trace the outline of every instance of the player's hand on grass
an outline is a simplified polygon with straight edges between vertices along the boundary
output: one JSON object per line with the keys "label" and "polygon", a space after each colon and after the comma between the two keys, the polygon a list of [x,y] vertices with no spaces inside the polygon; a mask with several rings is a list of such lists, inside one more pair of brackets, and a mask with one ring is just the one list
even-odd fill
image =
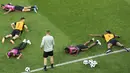
{"label": "player's hand on grass", "polygon": [[6,53],[7,58],[9,58],[8,53]]}
{"label": "player's hand on grass", "polygon": [[17,59],[20,59],[18,56]]}
{"label": "player's hand on grass", "polygon": [[89,34],[89,36],[93,36],[93,34]]}
{"label": "player's hand on grass", "polygon": [[8,14],[6,11],[4,14]]}
{"label": "player's hand on grass", "polygon": [[117,36],[117,38],[120,38],[120,36]]}
{"label": "player's hand on grass", "polygon": [[26,31],[27,32],[29,32],[28,28]]}

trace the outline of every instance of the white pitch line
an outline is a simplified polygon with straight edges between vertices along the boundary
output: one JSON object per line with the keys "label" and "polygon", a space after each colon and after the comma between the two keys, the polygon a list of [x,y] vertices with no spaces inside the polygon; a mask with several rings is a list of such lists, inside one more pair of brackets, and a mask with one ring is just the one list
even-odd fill
{"label": "white pitch line", "polygon": [[[69,64],[74,63],[85,60],[86,59],[91,59],[104,56],[117,53],[125,51],[127,51],[123,49],[121,50],[114,51],[108,54],[105,53],[96,55],[94,56],[90,56],[86,58],[83,58],[79,59],[66,62],[54,65],[54,67],[62,66],[65,65]],[[38,71],[43,70],[43,66],[42,68],[35,69],[30,71],[29,73],[30,73]],[[20,72],[23,73],[27,73],[29,72]],[[129,50],[130,50],[130,48],[126,48]],[[49,68],[50,68],[50,66],[46,67]]]}

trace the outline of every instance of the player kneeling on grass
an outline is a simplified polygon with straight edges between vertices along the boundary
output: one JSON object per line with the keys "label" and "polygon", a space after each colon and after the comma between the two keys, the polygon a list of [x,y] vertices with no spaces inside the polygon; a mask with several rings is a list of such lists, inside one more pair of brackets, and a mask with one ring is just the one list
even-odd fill
{"label": "player kneeling on grass", "polygon": [[28,32],[28,28],[25,24],[25,18],[23,17],[19,20],[21,21],[16,22],[11,24],[11,26],[13,29],[12,33],[8,35],[6,35],[6,36],[2,38],[2,43],[4,43],[5,39],[10,38],[12,37],[13,38],[9,41],[13,44],[15,44],[15,42],[14,42],[19,36],[23,31],[23,28],[26,28],[27,33]]}
{"label": "player kneeling on grass", "polygon": [[6,52],[7,58],[13,57],[17,57],[17,59],[21,59],[20,58],[22,55],[21,51],[25,49],[28,43],[30,46],[31,44],[30,40],[28,40],[24,39],[23,42],[22,42],[16,47],[15,47],[7,53]]}
{"label": "player kneeling on grass", "polygon": [[[74,46],[72,45],[68,47],[65,48],[65,52],[70,54],[73,55],[77,54],[82,51],[85,51],[94,46],[98,44],[101,45],[101,42],[98,40],[97,39],[94,43],[94,38],[90,39],[92,40],[86,42],[86,43]],[[92,41],[93,43],[88,46],[89,42],[90,44]]]}
{"label": "player kneeling on grass", "polygon": [[106,53],[108,53],[112,51],[111,49],[113,45],[114,46],[115,45],[120,47],[124,49],[128,52],[129,52],[129,50],[125,48],[123,44],[122,44],[117,40],[116,39],[116,38],[120,38],[121,37],[112,33],[111,32],[110,30],[106,30],[106,33],[102,34],[104,35],[96,34],[90,34],[90,36],[102,37],[106,40],[107,44],[108,51],[107,49]]}
{"label": "player kneeling on grass", "polygon": [[9,3],[5,5],[3,4],[1,4],[1,8],[6,11],[4,14],[7,14],[13,11],[17,11],[28,12],[33,11],[37,13],[37,12],[38,9],[36,5],[32,6],[28,6],[26,7],[18,5],[13,5]]}

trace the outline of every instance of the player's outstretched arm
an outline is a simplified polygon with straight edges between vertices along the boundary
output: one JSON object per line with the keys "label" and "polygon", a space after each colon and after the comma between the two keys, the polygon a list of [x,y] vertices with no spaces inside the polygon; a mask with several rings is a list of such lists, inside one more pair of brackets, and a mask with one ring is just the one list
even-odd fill
{"label": "player's outstretched arm", "polygon": [[8,56],[8,51],[6,54],[7,58],[11,58]]}
{"label": "player's outstretched arm", "polygon": [[89,36],[98,37],[102,37],[102,35],[100,34],[89,34]]}
{"label": "player's outstretched arm", "polygon": [[13,29],[15,29],[15,23],[11,23],[12,30]]}
{"label": "player's outstretched arm", "polygon": [[120,36],[119,35],[115,35],[115,38],[120,38]]}
{"label": "player's outstretched arm", "polygon": [[24,25],[24,29],[25,28],[27,32],[29,31],[27,25]]}
{"label": "player's outstretched arm", "polygon": [[21,52],[17,58],[18,59],[20,59],[22,55],[22,54]]}
{"label": "player's outstretched arm", "polygon": [[8,10],[8,11],[3,14],[7,14],[11,12],[13,10]]}

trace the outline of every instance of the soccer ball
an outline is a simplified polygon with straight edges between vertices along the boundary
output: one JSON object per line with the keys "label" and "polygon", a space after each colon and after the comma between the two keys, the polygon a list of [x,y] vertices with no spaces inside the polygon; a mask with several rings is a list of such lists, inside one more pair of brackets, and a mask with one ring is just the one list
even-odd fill
{"label": "soccer ball", "polygon": [[89,61],[87,59],[83,61],[84,66],[85,65],[89,64]]}
{"label": "soccer ball", "polygon": [[97,61],[93,61],[90,63],[90,67],[93,68],[98,64]]}
{"label": "soccer ball", "polygon": [[26,72],[30,72],[30,67],[26,67],[25,70]]}
{"label": "soccer ball", "polygon": [[87,61],[90,63],[88,64],[92,64],[93,62],[93,60],[91,59]]}
{"label": "soccer ball", "polygon": [[89,60],[84,60],[83,63],[84,65],[88,65],[92,68],[96,67],[97,63],[98,65],[97,61],[95,61],[91,59]]}

